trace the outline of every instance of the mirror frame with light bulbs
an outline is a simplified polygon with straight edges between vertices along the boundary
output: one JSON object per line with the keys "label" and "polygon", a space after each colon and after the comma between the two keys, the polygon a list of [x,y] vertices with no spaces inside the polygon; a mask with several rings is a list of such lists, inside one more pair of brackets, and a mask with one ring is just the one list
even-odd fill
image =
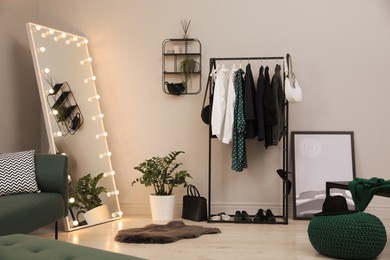
{"label": "mirror frame with light bulbs", "polygon": [[[103,204],[108,205],[109,215],[97,223],[91,225],[103,223],[121,218],[123,213],[120,208],[118,197],[119,192],[116,187],[115,180],[110,157],[111,153],[108,148],[107,137],[103,122],[104,115],[101,111],[99,102],[100,96],[97,92],[95,83],[96,77],[93,73],[92,66],[92,59],[89,54],[88,47],[88,40],[84,37],[32,23],[27,23],[26,27],[36,75],[43,114],[49,146],[49,153],[65,153],[69,159],[68,171],[69,177],[69,184],[76,182],[78,178],[89,174],[93,177],[103,172],[103,177],[98,186],[106,187],[106,196],[99,195]],[[60,126],[56,120],[57,110],[48,101],[48,97],[56,94],[56,84],[63,84],[66,82],[69,86],[73,95],[77,100],[79,110],[83,115],[83,123],[73,135],[64,135],[61,131]],[[77,207],[69,207],[68,217],[64,218],[64,230],[70,231],[90,226],[80,214],[84,212]],[[62,123],[70,124],[71,120],[67,119]]]}

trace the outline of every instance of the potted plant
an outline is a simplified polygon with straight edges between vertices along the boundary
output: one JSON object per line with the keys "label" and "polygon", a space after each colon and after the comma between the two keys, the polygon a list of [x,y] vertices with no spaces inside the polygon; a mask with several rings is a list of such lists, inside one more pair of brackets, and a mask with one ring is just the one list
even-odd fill
{"label": "potted plant", "polygon": [[199,63],[195,60],[191,58],[187,57],[185,57],[180,63],[180,71],[182,75],[182,79],[185,87],[188,88],[188,80],[191,78],[192,74],[193,73],[197,71],[199,67],[198,65]]}
{"label": "potted plant", "polygon": [[183,151],[172,151],[167,156],[161,157],[152,157],[151,159],[147,159],[133,169],[137,170],[142,173],[142,176],[136,179],[132,182],[132,186],[136,183],[142,184],[146,187],[152,186],[154,189],[154,194],[150,194],[150,202],[153,220],[160,221],[168,221],[173,219],[175,200],[175,196],[173,193],[173,189],[181,185],[185,187],[187,186],[186,178],[192,178],[190,174],[186,170],[176,171],[177,169],[182,163],[174,162],[179,154],[184,153]]}
{"label": "potted plant", "polygon": [[74,198],[73,206],[75,203],[80,209],[80,211],[84,211],[84,218],[89,225],[100,223],[110,218],[107,205],[103,205],[100,196],[101,193],[106,192],[106,188],[101,186],[96,186],[103,176],[103,173],[101,173],[94,177],[92,177],[90,173],[80,178],[72,186],[71,193]]}

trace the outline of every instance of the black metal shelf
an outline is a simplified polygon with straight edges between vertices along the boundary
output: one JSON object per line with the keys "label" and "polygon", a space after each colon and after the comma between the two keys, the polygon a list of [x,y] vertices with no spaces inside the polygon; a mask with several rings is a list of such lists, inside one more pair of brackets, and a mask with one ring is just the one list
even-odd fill
{"label": "black metal shelf", "polygon": [[50,106],[52,113],[63,136],[65,136],[70,133],[72,136],[80,128],[84,121],[82,114],[79,108],[67,81],[62,83],[58,83],[53,86],[47,97],[47,100]]}
{"label": "black metal shelf", "polygon": [[73,105],[68,107],[67,107],[62,117],[58,117],[57,120],[57,121],[62,122],[66,121],[67,119],[77,107],[77,105]]}
{"label": "black metal shelf", "polygon": [[[201,62],[202,64],[201,55],[201,44],[199,40],[195,38],[190,38],[174,39],[165,39],[162,44],[162,88],[164,93],[173,95],[190,94],[197,94],[201,92]],[[182,84],[184,91],[179,93],[172,93],[171,89],[169,89],[167,83],[178,84]],[[180,71],[180,64],[187,61],[187,58],[193,66],[191,66],[190,72],[184,73]],[[175,48],[179,48],[179,51],[175,52]]]}
{"label": "black metal shelf", "polygon": [[56,109],[62,105],[64,103],[68,97],[70,93],[70,91],[64,91],[66,92],[62,92],[62,93],[55,102],[53,106],[50,108],[55,109]]}

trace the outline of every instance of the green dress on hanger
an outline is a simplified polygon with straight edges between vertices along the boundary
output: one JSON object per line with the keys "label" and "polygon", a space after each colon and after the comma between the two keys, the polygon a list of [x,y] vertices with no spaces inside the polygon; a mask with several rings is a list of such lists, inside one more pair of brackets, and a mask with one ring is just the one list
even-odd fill
{"label": "green dress on hanger", "polygon": [[240,172],[245,168],[247,168],[246,148],[245,139],[245,129],[244,106],[244,80],[243,75],[244,77],[244,72],[241,68],[237,71],[237,75],[236,82],[237,82],[236,89],[236,100],[234,110],[234,115],[233,138],[232,161],[232,170]]}

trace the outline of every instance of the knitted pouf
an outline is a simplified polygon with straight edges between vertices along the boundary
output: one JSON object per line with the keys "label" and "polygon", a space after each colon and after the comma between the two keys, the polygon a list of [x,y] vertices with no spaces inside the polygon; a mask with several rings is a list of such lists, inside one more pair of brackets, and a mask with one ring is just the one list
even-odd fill
{"label": "knitted pouf", "polygon": [[313,247],[320,253],[327,256],[344,259],[371,259],[377,257],[383,250],[387,241],[387,237],[385,228],[382,222],[375,216],[368,213],[360,212],[355,212],[357,213],[334,215],[318,216],[313,217],[310,222],[308,228],[308,233],[309,239]]}

